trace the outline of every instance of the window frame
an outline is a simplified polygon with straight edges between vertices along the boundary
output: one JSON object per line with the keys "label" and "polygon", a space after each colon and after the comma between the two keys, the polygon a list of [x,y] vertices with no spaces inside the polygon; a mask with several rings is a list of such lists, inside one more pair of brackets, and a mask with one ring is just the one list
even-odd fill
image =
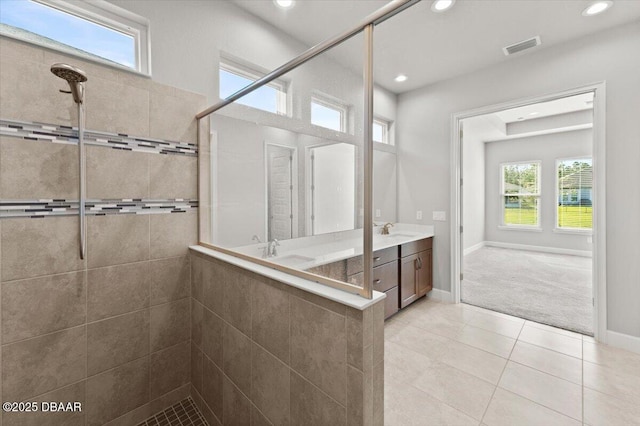
{"label": "window frame", "polygon": [[69,14],[78,18],[132,37],[134,41],[134,50],[135,68],[128,67],[108,60],[101,60],[92,56],[88,56],[32,41],[16,35],[0,31],[0,35],[18,40],[41,47],[79,58],[83,60],[151,77],[151,67],[149,25],[149,20],[108,2],[104,0],[94,0],[90,2],[71,2],[63,0],[30,0],[45,6]]}
{"label": "window frame", "polygon": [[[555,196],[554,203],[555,207],[554,218],[554,227],[553,232],[558,233],[577,234],[592,235],[593,231],[593,208],[592,211],[592,228],[583,228],[561,227],[559,225],[558,204],[560,195],[558,171],[559,163],[570,160],[577,161],[586,159],[591,160],[591,166],[593,170],[593,156],[573,156],[571,157],[556,158],[554,171],[555,175]],[[592,187],[592,193],[593,191],[593,185]]]}
{"label": "window frame", "polygon": [[[527,161],[517,161],[500,163],[500,207],[501,216],[499,228],[504,229],[531,230],[538,231],[542,231],[542,213],[542,160],[529,160]],[[505,166],[521,165],[524,164],[537,164],[537,194],[505,194],[505,181],[504,176]],[[520,224],[507,224],[505,221],[505,196],[516,196],[521,197],[528,196],[537,198],[536,225]]]}
{"label": "window frame", "polygon": [[381,126],[383,134],[382,141],[373,140],[373,128],[372,131],[372,138],[373,142],[391,146],[394,146],[393,141],[391,137],[391,122],[382,118],[378,117],[374,117],[373,122],[374,127],[377,124]]}
{"label": "window frame", "polygon": [[[339,100],[331,98],[328,96],[323,94],[313,93],[309,104],[310,124],[317,127],[331,131],[336,131],[347,134],[349,119],[349,106],[345,103]],[[333,129],[317,124],[313,123],[312,105],[315,103],[319,105],[339,112],[340,114],[340,130]]]}
{"label": "window frame", "polygon": [[[258,70],[257,66],[248,65],[221,55],[219,62],[218,69],[218,78],[220,78],[220,72],[224,71],[249,80],[255,81],[265,76],[268,73]],[[277,94],[276,103],[276,112],[266,110],[251,105],[241,104],[242,105],[260,111],[281,116],[289,116],[289,83],[282,79],[276,79],[265,85],[275,89]],[[218,81],[218,94],[220,99],[225,99],[220,96],[220,84]]]}

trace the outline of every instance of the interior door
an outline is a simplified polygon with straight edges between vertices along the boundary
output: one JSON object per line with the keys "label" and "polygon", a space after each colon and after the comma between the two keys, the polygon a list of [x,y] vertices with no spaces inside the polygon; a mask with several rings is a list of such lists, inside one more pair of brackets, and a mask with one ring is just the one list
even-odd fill
{"label": "interior door", "polygon": [[292,239],[293,233],[293,149],[285,147],[273,145],[267,145],[268,167],[268,240],[276,239],[281,240]]}

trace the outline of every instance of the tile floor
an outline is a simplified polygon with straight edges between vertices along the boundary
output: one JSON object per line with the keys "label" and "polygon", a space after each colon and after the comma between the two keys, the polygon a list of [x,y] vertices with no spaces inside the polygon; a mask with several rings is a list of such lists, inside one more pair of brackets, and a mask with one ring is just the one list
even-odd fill
{"label": "tile floor", "polygon": [[640,355],[598,344],[590,337],[464,304],[454,305],[423,299],[386,321],[385,330],[385,425],[481,425],[536,426],[569,425],[611,426],[640,425]]}

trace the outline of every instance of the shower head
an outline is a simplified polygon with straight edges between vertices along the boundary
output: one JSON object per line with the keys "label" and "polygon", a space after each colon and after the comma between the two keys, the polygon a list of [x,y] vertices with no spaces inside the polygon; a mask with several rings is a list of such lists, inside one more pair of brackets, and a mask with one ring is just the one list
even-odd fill
{"label": "shower head", "polygon": [[64,63],[56,63],[51,66],[51,72],[55,75],[67,81],[70,87],[73,98],[76,103],[81,104],[83,101],[84,88],[82,83],[88,80],[84,71],[80,69]]}

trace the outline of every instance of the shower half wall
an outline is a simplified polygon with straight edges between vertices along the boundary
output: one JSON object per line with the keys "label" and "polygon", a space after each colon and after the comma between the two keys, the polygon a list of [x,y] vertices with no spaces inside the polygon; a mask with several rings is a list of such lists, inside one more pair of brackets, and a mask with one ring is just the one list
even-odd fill
{"label": "shower half wall", "polygon": [[[21,208],[25,217],[4,217],[0,221],[0,264],[2,401],[81,401],[83,412],[53,415],[3,413],[2,425],[103,425],[135,424],[190,394],[190,328],[191,308],[188,246],[197,242],[197,123],[193,116],[205,106],[205,97],[168,87],[131,73],[104,67],[0,37],[0,119],[32,123],[20,129],[3,123],[5,130],[0,138],[0,196],[6,216],[9,201],[42,209],[44,200],[45,212],[29,212],[30,207]],[[63,210],[77,208],[78,192],[77,145],[64,137],[77,122],[76,106],[58,89],[66,89],[66,82],[49,73],[50,65],[62,61],[83,69],[90,78],[86,86],[87,130],[87,200],[96,207],[89,213],[87,259],[79,258],[77,212],[70,215]]]}

